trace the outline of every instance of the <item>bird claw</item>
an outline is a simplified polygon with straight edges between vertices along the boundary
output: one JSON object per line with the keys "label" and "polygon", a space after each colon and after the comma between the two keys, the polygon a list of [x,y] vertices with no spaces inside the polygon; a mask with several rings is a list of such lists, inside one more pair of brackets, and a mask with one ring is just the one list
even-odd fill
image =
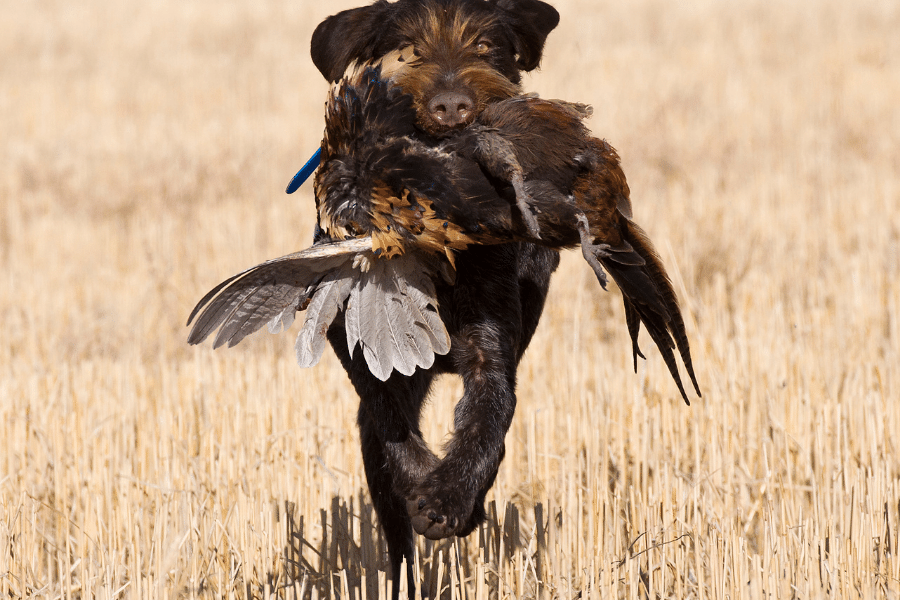
{"label": "bird claw", "polygon": [[528,200],[532,199],[529,196],[527,200],[517,198],[517,204],[519,208],[526,226],[531,236],[538,240],[541,240],[540,231],[540,226],[536,217],[531,210]]}
{"label": "bird claw", "polygon": [[607,276],[597,257],[606,257],[610,256],[610,246],[604,243],[596,244],[590,232],[589,223],[585,215],[582,213],[577,216],[578,222],[578,228],[583,256],[594,271],[602,288],[607,290]]}
{"label": "bird claw", "polygon": [[369,271],[372,265],[372,258],[368,254],[364,253],[360,253],[355,256],[353,260],[352,267],[359,270],[364,273]]}

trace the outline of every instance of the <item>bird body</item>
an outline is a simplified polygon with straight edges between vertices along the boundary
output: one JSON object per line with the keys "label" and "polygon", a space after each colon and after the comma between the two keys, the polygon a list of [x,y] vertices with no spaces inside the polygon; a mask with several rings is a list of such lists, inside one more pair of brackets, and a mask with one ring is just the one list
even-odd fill
{"label": "bird body", "polygon": [[476,163],[443,150],[418,134],[414,124],[415,114],[410,97],[380,77],[380,68],[360,67],[334,87],[326,109],[326,125],[322,148],[322,164],[315,177],[319,229],[330,239],[345,239],[367,235],[372,237],[374,251],[379,258],[392,258],[412,247],[444,255],[452,263],[453,251],[490,240],[479,237],[476,228],[466,227],[465,216],[469,210],[485,203],[492,207],[505,204]]}
{"label": "bird body", "polygon": [[[622,291],[627,326],[631,337],[635,365],[638,356],[644,357],[638,345],[638,334],[642,322],[659,349],[684,400],[688,402],[673,353],[677,348],[698,396],[700,392],[693,368],[689,345],[676,294],[663,264],[649,237],[634,221],[628,184],[617,152],[607,141],[591,137],[581,120],[591,112],[582,105],[527,96],[521,96],[491,104],[478,118],[477,122],[444,147],[478,162],[492,175],[513,185],[525,228],[515,222],[508,224],[515,237],[559,248],[572,246],[580,242],[582,252],[602,287],[606,287],[605,267]],[[483,231],[489,237],[501,237],[504,231]]]}
{"label": "bird body", "polygon": [[604,140],[593,138],[583,121],[591,112],[585,105],[521,95],[489,104],[472,125],[436,138],[417,130],[412,99],[381,73],[397,73],[396,54],[375,65],[356,66],[332,89],[327,106],[321,165],[314,179],[318,218],[316,242],[331,249],[327,256],[299,253],[260,265],[221,284],[202,300],[192,315],[201,314],[188,341],[198,343],[221,324],[215,345],[235,343],[270,319],[287,324],[289,312],[307,308],[307,317],[297,341],[298,360],[303,367],[318,363],[329,325],[343,309],[349,353],[359,344],[372,373],[385,381],[394,369],[407,376],[417,367],[428,368],[436,355],[449,351],[448,335],[439,318],[435,281],[453,283],[456,252],[474,246],[526,241],[558,249],[581,245],[582,253],[605,289],[607,270],[621,288],[634,357],[643,356],[636,340],[642,322],[660,350],[685,402],[687,398],[672,351],[677,349],[698,394],[687,338],[676,296],[662,263],[645,232],[633,221],[629,188],[616,150]]}

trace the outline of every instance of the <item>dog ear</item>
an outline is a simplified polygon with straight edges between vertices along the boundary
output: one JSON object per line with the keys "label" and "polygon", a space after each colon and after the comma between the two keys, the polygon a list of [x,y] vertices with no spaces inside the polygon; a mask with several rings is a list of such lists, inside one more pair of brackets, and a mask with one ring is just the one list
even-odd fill
{"label": "dog ear", "polygon": [[386,0],[377,0],[374,4],[367,6],[343,11],[326,19],[316,27],[311,40],[311,55],[313,62],[326,79],[332,82],[338,81],[344,74],[348,66],[354,61],[361,62],[375,58],[374,49],[379,36],[383,32],[390,13],[390,6]]}
{"label": "dog ear", "polygon": [[531,71],[537,67],[541,58],[544,44],[548,35],[559,23],[559,13],[550,5],[540,0],[492,0],[498,8],[506,13],[506,21],[513,31],[514,46],[517,54],[517,66],[524,71]]}

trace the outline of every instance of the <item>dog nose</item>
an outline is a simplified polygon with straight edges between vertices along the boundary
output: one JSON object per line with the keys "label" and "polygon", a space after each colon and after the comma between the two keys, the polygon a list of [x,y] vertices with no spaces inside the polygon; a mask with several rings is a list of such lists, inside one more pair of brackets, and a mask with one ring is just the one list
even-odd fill
{"label": "dog nose", "polygon": [[474,102],[470,96],[461,92],[443,92],[434,96],[428,103],[428,109],[432,117],[443,126],[448,127],[453,127],[470,121],[473,116],[473,110]]}

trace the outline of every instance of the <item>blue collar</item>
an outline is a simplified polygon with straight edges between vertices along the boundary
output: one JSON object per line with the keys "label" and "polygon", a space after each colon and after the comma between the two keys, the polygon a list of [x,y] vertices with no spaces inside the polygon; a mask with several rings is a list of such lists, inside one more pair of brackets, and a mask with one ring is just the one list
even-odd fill
{"label": "blue collar", "polygon": [[295,192],[310,176],[320,164],[321,160],[321,146],[313,154],[298,172],[294,176],[286,188],[286,193],[291,194]]}

